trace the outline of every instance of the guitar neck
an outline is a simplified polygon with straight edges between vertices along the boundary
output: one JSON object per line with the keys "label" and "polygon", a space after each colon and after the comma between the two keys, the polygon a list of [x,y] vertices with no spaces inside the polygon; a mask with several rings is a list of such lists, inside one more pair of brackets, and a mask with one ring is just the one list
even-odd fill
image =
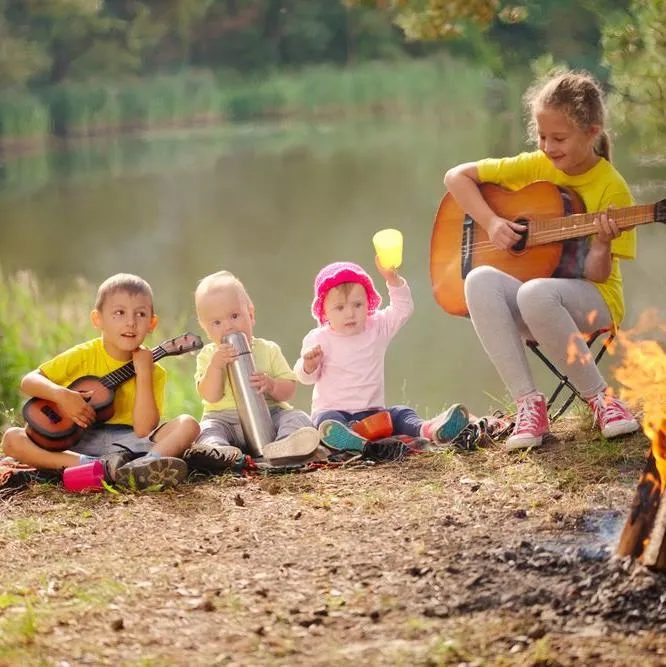
{"label": "guitar neck", "polygon": [[[600,213],[581,213],[564,217],[543,219],[534,218],[530,221],[529,230],[529,236],[527,242],[527,247],[542,245],[549,243],[591,235],[597,233],[597,229],[593,223]],[[611,214],[617,225],[621,230],[638,225],[655,222],[655,204],[647,204],[614,209]]]}
{"label": "guitar neck", "polygon": [[[121,384],[131,379],[136,373],[133,362],[130,362],[99,379],[108,389],[115,389]],[[156,362],[167,354],[165,350],[160,346],[158,346],[151,350],[153,362]]]}

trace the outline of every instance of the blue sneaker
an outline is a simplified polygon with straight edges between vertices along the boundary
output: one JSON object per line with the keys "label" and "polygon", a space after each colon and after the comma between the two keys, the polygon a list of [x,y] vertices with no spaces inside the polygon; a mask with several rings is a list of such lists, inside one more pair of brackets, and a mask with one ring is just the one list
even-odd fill
{"label": "blue sneaker", "polygon": [[322,443],[330,449],[340,451],[362,453],[367,440],[356,433],[351,429],[339,422],[334,420],[324,420],[319,426],[319,432]]}
{"label": "blue sneaker", "polygon": [[439,444],[449,443],[456,438],[469,423],[469,412],[467,408],[461,404],[454,404],[445,411],[432,419],[424,423],[422,429],[422,435]]}

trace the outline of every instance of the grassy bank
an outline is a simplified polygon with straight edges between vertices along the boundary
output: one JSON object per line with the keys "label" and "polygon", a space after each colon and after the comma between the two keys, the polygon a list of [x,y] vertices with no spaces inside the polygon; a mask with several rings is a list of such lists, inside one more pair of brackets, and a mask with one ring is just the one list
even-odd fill
{"label": "grassy bank", "polygon": [[[90,323],[89,314],[95,295],[95,286],[83,281],[76,282],[65,295],[52,294],[27,271],[11,276],[0,274],[0,429],[12,423],[20,423],[20,407],[25,398],[19,391],[19,383],[23,375],[58,353],[76,344],[95,337],[97,333]],[[188,355],[171,361],[168,366],[166,417],[170,418],[184,412],[200,416],[200,403],[195,394],[193,383],[194,357]],[[160,332],[182,330],[182,324],[177,322],[161,322],[161,326],[146,345],[152,346],[161,341]]]}
{"label": "grassy bank", "polygon": [[140,130],[148,131],[206,123],[235,122],[280,117],[308,117],[329,114],[341,117],[358,115],[365,112],[414,115],[429,111],[441,115],[464,114],[474,105],[487,104],[491,107],[506,105],[506,87],[496,82],[488,86],[488,73],[449,58],[391,62],[368,62],[353,68],[322,66],[246,79],[223,72],[191,70],[139,80],[64,84],[31,92],[9,91],[0,96],[0,143],[7,147],[46,142],[50,136],[70,137],[93,136]]}

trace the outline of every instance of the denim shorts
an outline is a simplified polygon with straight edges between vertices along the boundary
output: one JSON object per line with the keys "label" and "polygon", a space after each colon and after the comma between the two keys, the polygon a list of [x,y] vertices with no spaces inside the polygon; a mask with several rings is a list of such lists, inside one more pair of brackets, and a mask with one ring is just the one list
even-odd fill
{"label": "denim shorts", "polygon": [[127,425],[114,425],[102,424],[97,426],[86,429],[81,440],[68,450],[75,453],[93,456],[102,456],[126,448],[137,453],[148,453],[154,445],[153,437],[161,426],[156,427],[147,437],[137,437],[132,427]]}

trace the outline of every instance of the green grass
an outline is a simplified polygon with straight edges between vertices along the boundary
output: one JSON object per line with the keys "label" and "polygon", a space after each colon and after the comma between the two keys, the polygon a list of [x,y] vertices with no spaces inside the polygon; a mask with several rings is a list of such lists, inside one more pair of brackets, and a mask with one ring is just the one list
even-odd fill
{"label": "green grass", "polygon": [[514,95],[511,84],[493,82],[486,71],[449,57],[368,62],[353,67],[313,66],[291,71],[279,71],[245,80],[229,73],[194,69],[139,79],[66,83],[42,89],[30,94],[21,92],[0,97],[0,141],[21,138],[45,138],[52,132],[61,136],[87,136],[120,132],[129,129],[152,130],[225,120],[239,122],[285,117],[307,118],[324,115],[340,118],[357,116],[369,113],[396,116],[418,116],[427,114],[453,122],[469,122],[484,113],[487,106],[494,108],[501,97],[501,110],[507,109],[506,94]]}
{"label": "green grass", "polygon": [[[20,422],[20,408],[26,397],[19,393],[19,384],[22,377],[45,361],[68,348],[98,335],[88,321],[95,294],[96,287],[80,279],[63,293],[52,293],[29,272],[22,272],[9,276],[0,271],[0,360],[0,426]],[[186,412],[200,418],[201,405],[195,391],[193,379],[195,360],[193,355],[184,355],[164,362],[168,374],[166,406],[164,417],[168,419]],[[165,321],[147,344],[152,347],[167,336],[160,337],[160,331],[175,331],[179,327],[184,330],[182,323]]]}
{"label": "green grass", "polygon": [[0,95],[0,142],[29,140],[34,141],[44,141],[51,132],[49,111],[46,105],[36,96],[23,92],[12,91]]}

